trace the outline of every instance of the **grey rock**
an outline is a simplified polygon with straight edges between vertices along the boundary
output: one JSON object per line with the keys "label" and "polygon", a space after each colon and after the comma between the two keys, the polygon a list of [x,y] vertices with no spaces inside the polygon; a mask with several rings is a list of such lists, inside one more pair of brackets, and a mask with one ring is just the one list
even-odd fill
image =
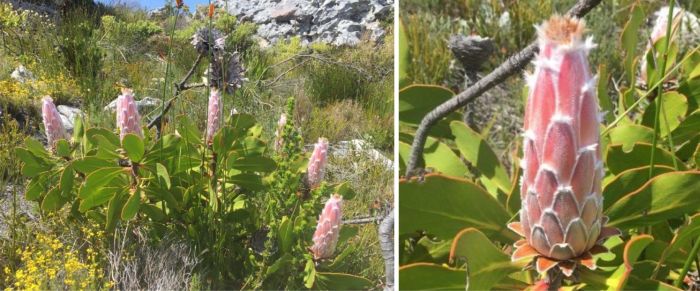
{"label": "grey rock", "polygon": [[63,125],[69,133],[72,133],[73,131],[75,119],[77,117],[82,117],[84,112],[78,108],[72,107],[64,105],[58,105],[57,108]]}
{"label": "grey rock", "polygon": [[330,147],[330,154],[336,157],[351,157],[355,155],[362,155],[366,156],[382,165],[385,169],[389,171],[393,171],[393,164],[392,160],[383,155],[381,152],[371,147],[371,145],[364,140],[358,139],[355,139],[347,141],[341,141],[335,144]]}
{"label": "grey rock", "polygon": [[[137,108],[140,114],[144,114],[148,111],[158,107],[162,104],[161,100],[151,97],[145,97],[140,100],[136,100]],[[116,103],[117,99],[116,98],[106,106],[104,108],[105,111],[116,112]]]}
{"label": "grey rock", "polygon": [[23,65],[19,65],[11,74],[10,77],[18,82],[23,83],[34,80],[36,79],[32,72],[26,69]]}
{"label": "grey rock", "polygon": [[217,5],[226,9],[242,21],[253,21],[259,25],[257,35],[271,44],[295,36],[300,36],[303,44],[318,42],[323,42],[339,46],[348,45],[356,45],[366,33],[372,40],[378,42],[382,41],[386,33],[379,23],[392,15],[394,0],[234,0],[216,0]]}

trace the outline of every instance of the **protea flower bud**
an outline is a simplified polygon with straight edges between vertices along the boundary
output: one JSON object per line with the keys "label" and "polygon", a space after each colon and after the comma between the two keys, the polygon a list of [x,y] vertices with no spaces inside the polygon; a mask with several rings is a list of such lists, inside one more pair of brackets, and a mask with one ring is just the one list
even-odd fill
{"label": "protea flower bud", "polygon": [[326,203],[319,217],[317,227],[313,236],[313,244],[311,250],[315,259],[329,258],[333,255],[339,236],[342,219],[342,196],[334,193]]}
{"label": "protea flower bud", "polygon": [[521,182],[521,200],[520,223],[510,224],[511,228],[525,237],[525,241],[518,242],[513,257],[514,261],[526,257],[537,257],[537,269],[541,274],[558,264],[566,276],[571,275],[577,262],[591,268],[595,267],[590,251],[606,237],[615,234],[617,230],[603,227],[607,220],[602,214],[602,197],[601,180],[604,172],[599,149],[599,133],[600,119],[595,87],[596,79],[590,72],[587,57],[589,50],[595,47],[591,38],[583,40],[584,22],[574,18],[554,16],[538,28],[540,54],[536,57],[534,74],[528,77],[530,91],[526,108],[524,123],[524,157],[522,161],[523,175]]}
{"label": "protea flower bud", "polygon": [[55,142],[60,139],[67,139],[69,138],[68,134],[63,125],[58,111],[50,96],[45,96],[42,100],[42,117],[49,146],[53,147]]}
{"label": "protea flower bud", "polygon": [[125,135],[131,133],[143,138],[142,128],[140,123],[141,119],[137,107],[137,105],[134,99],[132,90],[127,88],[122,88],[122,94],[118,96],[116,107],[116,118],[117,126],[120,132],[120,139],[123,139]]}
{"label": "protea flower bud", "polygon": [[207,125],[206,140],[208,144],[212,144],[214,135],[220,126],[221,106],[221,102],[220,93],[216,88],[211,88],[210,95],[208,105],[208,114]]}
{"label": "protea flower bud", "polygon": [[287,122],[287,117],[286,113],[282,113],[278,122],[277,127],[275,134],[275,136],[274,147],[275,151],[279,151],[282,149],[284,141],[283,140],[282,135]]}
{"label": "protea flower bud", "polygon": [[310,158],[307,170],[308,184],[310,188],[314,188],[318,186],[323,179],[325,172],[325,166],[327,158],[328,141],[324,138],[319,138],[317,143],[314,146],[314,150]]}

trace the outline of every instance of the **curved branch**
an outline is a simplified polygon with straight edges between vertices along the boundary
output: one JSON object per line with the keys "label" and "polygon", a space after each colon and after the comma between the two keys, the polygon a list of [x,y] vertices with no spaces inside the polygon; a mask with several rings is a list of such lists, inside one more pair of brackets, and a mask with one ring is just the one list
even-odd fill
{"label": "curved branch", "polygon": [[166,102],[165,107],[161,113],[149,122],[147,128],[151,128],[157,125],[157,132],[160,137],[160,122],[163,117],[171,108],[173,103],[177,98],[181,92],[189,89],[201,87],[205,86],[205,84],[196,83],[194,84],[185,84],[191,77],[194,73],[196,69],[201,62],[205,54],[199,53],[197,57],[190,69],[184,77],[180,82],[175,84],[175,93],[173,97]]}
{"label": "curved branch", "polygon": [[[508,59],[493,71],[462,92],[435,108],[424,117],[416,131],[406,169],[406,178],[416,175],[422,175],[422,168],[418,169],[418,163],[423,154],[423,150],[430,128],[450,113],[464,106],[488,90],[501,83],[511,76],[521,71],[533,58],[538,51],[537,43],[533,42],[522,50]],[[580,18],[589,12],[602,1],[600,0],[581,0],[568,11],[567,15]]]}

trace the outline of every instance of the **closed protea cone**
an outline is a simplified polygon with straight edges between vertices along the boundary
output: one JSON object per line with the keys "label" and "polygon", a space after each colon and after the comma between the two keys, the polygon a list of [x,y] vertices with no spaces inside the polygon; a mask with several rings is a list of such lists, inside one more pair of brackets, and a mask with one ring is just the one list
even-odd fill
{"label": "closed protea cone", "polygon": [[318,186],[323,179],[325,172],[325,166],[327,158],[328,141],[324,138],[319,138],[317,143],[315,144],[313,152],[310,158],[307,170],[307,178],[308,184],[310,188],[314,188]]}
{"label": "closed protea cone", "polygon": [[287,117],[286,113],[282,113],[278,122],[277,127],[275,134],[274,147],[275,151],[279,151],[282,149],[284,141],[283,140],[282,135],[287,122]]}
{"label": "closed protea cone", "polygon": [[63,125],[58,111],[50,96],[45,96],[42,100],[42,117],[49,146],[53,147],[55,142],[60,139],[68,139],[69,135]]}
{"label": "closed protea cone", "polygon": [[208,144],[212,144],[214,135],[220,126],[221,106],[221,101],[220,92],[216,89],[212,87],[210,94],[208,105],[208,112],[207,125],[206,140]]}
{"label": "closed protea cone", "polygon": [[117,126],[120,132],[120,139],[124,138],[126,134],[134,134],[140,137],[143,137],[140,114],[139,114],[136,103],[133,96],[133,90],[126,88],[122,88],[122,94],[118,96],[116,107],[116,118]]}
{"label": "closed protea cone", "polygon": [[317,227],[313,236],[313,245],[311,248],[315,260],[328,258],[333,255],[339,236],[342,219],[342,196],[334,193],[327,202],[319,217]]}
{"label": "closed protea cone", "polygon": [[538,28],[540,53],[536,58],[534,74],[528,77],[530,93],[526,107],[524,123],[524,157],[522,161],[521,200],[520,222],[511,224],[510,228],[526,238],[518,242],[512,260],[537,257],[536,265],[538,272],[543,273],[558,265],[565,275],[570,276],[578,263],[592,269],[596,267],[590,253],[601,250],[596,245],[609,236],[616,234],[618,230],[604,227],[607,220],[602,214],[601,180],[604,172],[599,149],[599,113],[595,88],[596,78],[591,74],[587,60],[588,51],[595,46],[591,38],[583,40],[584,24],[582,20],[566,17],[554,16]]}

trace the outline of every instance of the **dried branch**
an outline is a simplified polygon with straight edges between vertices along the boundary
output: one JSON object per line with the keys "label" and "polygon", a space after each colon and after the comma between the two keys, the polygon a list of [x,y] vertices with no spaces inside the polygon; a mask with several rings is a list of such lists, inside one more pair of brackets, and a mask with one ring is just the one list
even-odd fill
{"label": "dried branch", "polygon": [[193,64],[190,69],[184,77],[180,82],[175,84],[175,93],[173,97],[167,101],[164,108],[161,113],[149,122],[148,127],[149,129],[157,125],[157,131],[159,135],[161,128],[161,121],[163,117],[171,108],[173,103],[177,98],[181,92],[194,88],[203,87],[206,85],[202,83],[190,84],[186,84],[193,74],[203,58],[205,54],[200,53]]}
{"label": "dried branch", "polygon": [[[422,120],[417,130],[413,141],[410,155],[407,164],[405,176],[409,178],[415,175],[422,175],[423,169],[418,167],[419,160],[422,160],[423,151],[429,130],[440,120],[452,112],[460,108],[490,89],[506,80],[509,77],[521,71],[533,58],[538,51],[537,43],[533,42],[522,50],[508,59],[493,71],[462,92],[437,107],[427,114]],[[602,1],[600,0],[581,0],[568,11],[567,15],[580,18],[589,12]]]}
{"label": "dried branch", "polygon": [[395,210],[393,208],[381,223],[378,231],[381,250],[385,265],[385,291],[392,290],[394,289],[394,241],[393,237],[394,227],[394,214]]}

